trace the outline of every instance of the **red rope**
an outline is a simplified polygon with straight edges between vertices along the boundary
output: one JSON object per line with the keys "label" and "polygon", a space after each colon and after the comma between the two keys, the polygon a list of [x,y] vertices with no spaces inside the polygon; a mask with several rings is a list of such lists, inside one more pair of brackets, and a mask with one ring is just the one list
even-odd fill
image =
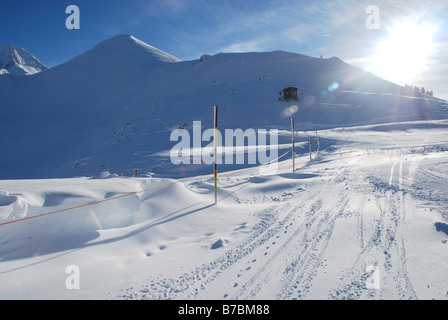
{"label": "red rope", "polygon": [[174,184],[192,179],[209,174],[214,172],[212,171],[206,173],[191,177],[185,178],[155,187],[150,188],[133,192],[118,196],[89,203],[81,205],[71,207],[46,213],[33,216],[15,220],[7,222],[1,223],[0,222],[0,226],[6,225],[27,220],[33,219],[45,216],[59,213],[68,211],[98,204],[118,199],[145,192],[163,188]]}
{"label": "red rope", "polygon": [[[118,196],[89,203],[58,210],[46,213],[24,218],[19,219],[6,222],[0,223],[0,226],[11,224],[41,217],[73,210],[106,202],[118,199],[145,192],[163,188],[181,182],[193,179],[195,178],[213,173],[216,174],[215,170],[205,173],[196,176],[190,177],[185,178],[168,183],[163,185],[133,192]],[[258,166],[243,169],[239,170],[222,173],[219,175],[227,175],[241,172],[251,170],[257,168],[261,166],[268,165],[271,161],[269,163],[262,164]],[[288,151],[282,155],[272,161],[276,161],[284,156],[290,152]]]}

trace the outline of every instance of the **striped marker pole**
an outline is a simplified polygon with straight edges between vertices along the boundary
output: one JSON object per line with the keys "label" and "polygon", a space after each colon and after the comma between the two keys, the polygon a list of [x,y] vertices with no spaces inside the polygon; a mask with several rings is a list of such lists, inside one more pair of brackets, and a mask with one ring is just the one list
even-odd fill
{"label": "striped marker pole", "polygon": [[311,166],[312,162],[312,156],[311,141],[311,137],[309,137],[309,156],[310,160],[309,161]]}
{"label": "striped marker pole", "polygon": [[320,148],[320,138],[319,138],[317,130],[316,131],[316,137],[318,146],[317,151],[318,155],[319,154]]}
{"label": "striped marker pole", "polygon": [[291,118],[292,137],[292,153],[293,169],[293,174],[295,171],[295,143],[294,138],[295,134],[294,125],[294,118]]}
{"label": "striped marker pole", "polygon": [[217,122],[218,116],[218,106],[215,106],[214,109],[214,126],[215,130],[214,139],[214,164],[214,179],[215,197],[215,206],[217,203],[217,149],[218,121]]}

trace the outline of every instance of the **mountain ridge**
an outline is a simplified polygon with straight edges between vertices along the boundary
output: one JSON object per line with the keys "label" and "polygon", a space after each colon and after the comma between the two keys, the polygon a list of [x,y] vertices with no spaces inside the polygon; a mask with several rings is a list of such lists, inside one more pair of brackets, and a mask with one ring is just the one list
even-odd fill
{"label": "mountain ridge", "polygon": [[86,68],[92,68],[97,69],[102,67],[131,68],[136,68],[161,65],[165,63],[175,63],[183,61],[159,49],[147,44],[133,36],[125,34],[119,34],[97,44],[91,49],[81,54],[66,62],[52,68],[55,69],[68,65],[75,64],[79,67]]}

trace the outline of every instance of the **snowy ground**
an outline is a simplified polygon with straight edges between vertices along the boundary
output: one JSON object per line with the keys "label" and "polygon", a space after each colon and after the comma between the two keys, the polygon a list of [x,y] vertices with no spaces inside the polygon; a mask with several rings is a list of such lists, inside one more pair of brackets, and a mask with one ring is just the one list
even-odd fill
{"label": "snowy ground", "polygon": [[[0,226],[0,299],[395,299],[448,299],[448,195],[446,191],[448,186],[448,120],[436,121],[377,125],[319,131],[322,152],[316,153],[315,132],[300,132],[297,150],[296,171],[292,174],[292,159],[283,157],[276,174],[264,175],[257,169],[219,176],[219,205],[213,205],[213,177],[209,175],[171,184],[169,179],[115,177],[104,179],[73,178],[69,179],[0,181],[0,223],[111,198],[146,189],[150,190],[85,207]],[[313,163],[309,165],[308,135],[313,137]],[[79,288],[69,289],[75,274],[79,270]]]}

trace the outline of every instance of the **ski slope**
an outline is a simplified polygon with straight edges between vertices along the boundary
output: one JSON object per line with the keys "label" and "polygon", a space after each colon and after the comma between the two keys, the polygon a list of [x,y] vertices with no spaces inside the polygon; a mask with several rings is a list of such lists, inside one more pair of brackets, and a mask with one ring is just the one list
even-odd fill
{"label": "ski slope", "polygon": [[[337,58],[321,59],[280,51],[260,53],[224,53],[184,62],[129,35],[118,35],[95,46],[89,51],[61,65],[26,77],[6,74],[0,76],[0,136],[0,145],[0,299],[437,299],[448,299],[448,280],[446,273],[448,240],[447,201],[448,102],[418,93],[410,95],[403,88],[350,65]],[[219,129],[278,129],[278,169],[269,171],[263,165],[218,165],[218,204],[214,205],[213,165],[173,165],[169,155],[176,142],[169,135],[178,128],[193,135],[192,121],[201,121],[203,131],[212,127],[213,105],[219,105]],[[278,91],[293,85],[299,88],[302,99],[298,102],[279,100]],[[295,169],[292,171],[290,117],[294,117],[297,131]],[[246,154],[251,148],[244,146],[236,150]],[[138,178],[131,177],[135,168],[141,170]],[[317,153],[316,133],[321,144]],[[312,150],[310,163],[309,140]]]}
{"label": "ski slope", "polygon": [[[194,61],[182,61],[131,36],[118,35],[100,43],[85,53],[63,64],[27,77],[8,75],[0,76],[0,135],[8,138],[0,140],[0,179],[32,179],[86,177],[92,172],[97,177],[107,168],[109,172],[131,176],[136,168],[143,174],[153,174],[170,177],[181,177],[183,172],[193,175],[200,171],[194,166],[173,167],[169,158],[165,156],[175,144],[169,140],[172,130],[182,128],[191,131],[192,121],[201,121],[204,130],[213,126],[213,106],[219,106],[219,129],[264,129],[289,129],[292,114],[300,131],[404,121],[419,120],[422,112],[431,120],[446,119],[446,101],[418,93],[409,95],[404,88],[348,64],[337,58],[321,59],[283,51],[239,53],[222,53],[211,56],[205,55]],[[289,86],[297,86],[301,101],[282,101],[278,93]]]}
{"label": "ski slope", "polygon": [[[76,206],[82,207],[15,223],[0,225],[0,299],[322,299],[448,299],[448,279],[446,275],[448,240],[447,191],[448,120],[430,120],[341,127],[319,130],[320,152],[316,151],[316,132],[299,130],[296,148],[296,171],[292,172],[291,152],[280,160],[278,171],[268,174],[258,168],[242,171],[220,167],[218,204],[214,206],[213,175],[198,176],[185,180],[157,177],[130,178],[112,175],[103,177],[0,181],[0,223],[35,216]],[[69,289],[74,265],[79,272],[79,288]],[[312,137],[312,164],[309,163],[308,138]],[[108,199],[112,200],[88,206],[83,205]],[[291,134],[285,129],[285,137]]]}

